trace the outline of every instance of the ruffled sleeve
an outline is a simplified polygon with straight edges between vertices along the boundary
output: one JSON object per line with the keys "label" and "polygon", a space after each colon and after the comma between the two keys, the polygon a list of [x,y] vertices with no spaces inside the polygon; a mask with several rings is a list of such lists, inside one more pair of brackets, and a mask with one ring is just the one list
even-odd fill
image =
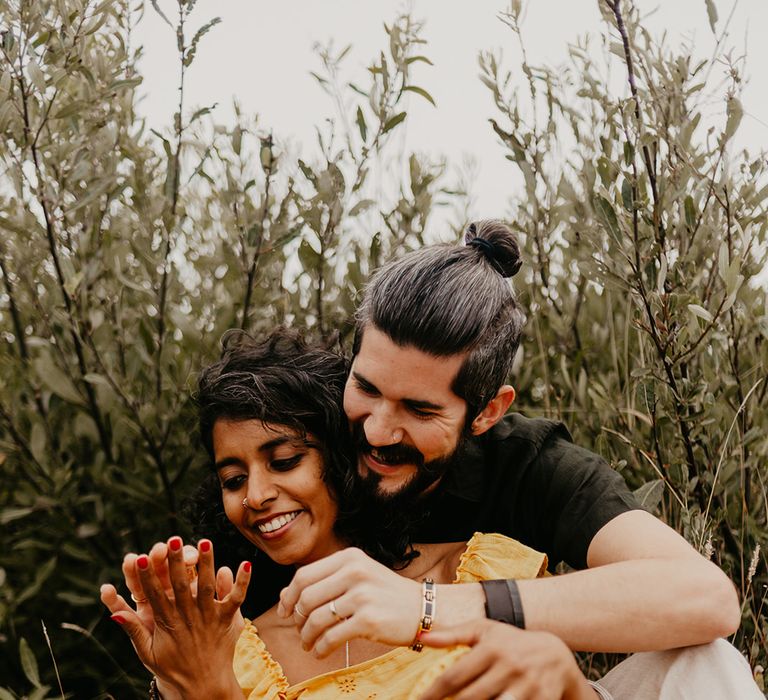
{"label": "ruffled sleeve", "polygon": [[536,578],[545,574],[547,565],[547,556],[503,535],[475,533],[468,543],[457,568],[455,583],[461,583],[506,578],[525,579]]}
{"label": "ruffled sleeve", "polygon": [[255,627],[250,621],[246,620],[244,629],[236,645],[233,665],[236,677],[243,692],[243,697],[249,700],[285,700],[289,685],[281,667],[268,652]]}

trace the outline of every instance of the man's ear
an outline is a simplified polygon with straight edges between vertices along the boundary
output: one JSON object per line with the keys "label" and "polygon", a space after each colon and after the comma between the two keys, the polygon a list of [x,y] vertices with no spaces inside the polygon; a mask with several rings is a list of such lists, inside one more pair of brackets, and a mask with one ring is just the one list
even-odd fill
{"label": "man's ear", "polygon": [[515,389],[510,385],[503,385],[476,418],[472,422],[471,429],[472,435],[479,435],[485,432],[502,419],[513,402],[516,395]]}

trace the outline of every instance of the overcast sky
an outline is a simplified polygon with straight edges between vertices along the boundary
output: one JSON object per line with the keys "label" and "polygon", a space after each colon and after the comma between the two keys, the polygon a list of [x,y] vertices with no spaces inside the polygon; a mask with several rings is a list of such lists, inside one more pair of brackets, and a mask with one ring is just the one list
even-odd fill
{"label": "overcast sky", "polygon": [[[512,168],[486,121],[494,112],[488,90],[478,81],[477,53],[482,49],[502,48],[512,66],[519,56],[511,31],[500,22],[496,14],[507,6],[506,0],[415,0],[408,5],[393,1],[366,2],[359,0],[228,0],[224,2],[198,1],[191,23],[196,27],[217,14],[223,21],[204,38],[188,76],[187,103],[190,107],[218,102],[217,120],[229,121],[233,95],[238,98],[246,112],[258,113],[261,127],[273,129],[278,139],[290,140],[298,150],[314,144],[314,125],[334,107],[308,72],[320,67],[312,46],[332,39],[339,48],[351,42],[353,49],[345,63],[359,75],[385,44],[382,24],[406,7],[426,22],[427,54],[434,61],[434,68],[420,64],[416,82],[431,91],[438,105],[437,110],[415,94],[410,97],[403,139],[405,148],[445,157],[455,164],[470,153],[478,162],[473,216],[499,216],[508,212]],[[768,1],[742,0],[736,4],[727,43],[748,54],[747,83],[743,101],[747,112],[737,141],[756,153],[768,141],[768,41]],[[595,0],[529,0],[523,27],[531,63],[557,65],[566,61],[568,43],[587,33],[599,34],[603,27]],[[154,128],[170,124],[176,107],[177,66],[174,35],[149,6],[134,38],[146,48],[140,69],[144,77],[142,110]],[[705,0],[636,0],[654,34],[666,32],[672,46],[691,39],[702,56],[710,56],[715,42],[708,24]],[[734,6],[733,1],[714,0],[722,25]],[[173,18],[174,0],[159,0],[160,6]]]}

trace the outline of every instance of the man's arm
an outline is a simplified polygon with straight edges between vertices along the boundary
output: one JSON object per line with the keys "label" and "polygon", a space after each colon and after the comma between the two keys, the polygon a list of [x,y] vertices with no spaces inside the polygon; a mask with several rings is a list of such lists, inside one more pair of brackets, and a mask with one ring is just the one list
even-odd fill
{"label": "man's arm", "polygon": [[[666,649],[705,643],[735,632],[741,619],[736,591],[728,578],[717,566],[701,557],[687,542],[670,528],[645,511],[633,510],[615,517],[598,531],[587,550],[589,569],[553,577],[518,581],[527,629],[552,632],[574,650],[625,652]],[[468,621],[484,613],[484,596],[479,584],[440,586],[441,614],[436,617],[435,626]]]}

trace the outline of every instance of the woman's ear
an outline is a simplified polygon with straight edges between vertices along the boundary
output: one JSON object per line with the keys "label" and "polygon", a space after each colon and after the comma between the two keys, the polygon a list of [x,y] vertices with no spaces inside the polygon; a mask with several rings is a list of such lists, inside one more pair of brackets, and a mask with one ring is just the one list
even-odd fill
{"label": "woman's ear", "polygon": [[513,402],[516,395],[515,389],[510,385],[503,385],[496,394],[472,422],[471,427],[471,431],[473,435],[479,435],[485,432],[502,419]]}

